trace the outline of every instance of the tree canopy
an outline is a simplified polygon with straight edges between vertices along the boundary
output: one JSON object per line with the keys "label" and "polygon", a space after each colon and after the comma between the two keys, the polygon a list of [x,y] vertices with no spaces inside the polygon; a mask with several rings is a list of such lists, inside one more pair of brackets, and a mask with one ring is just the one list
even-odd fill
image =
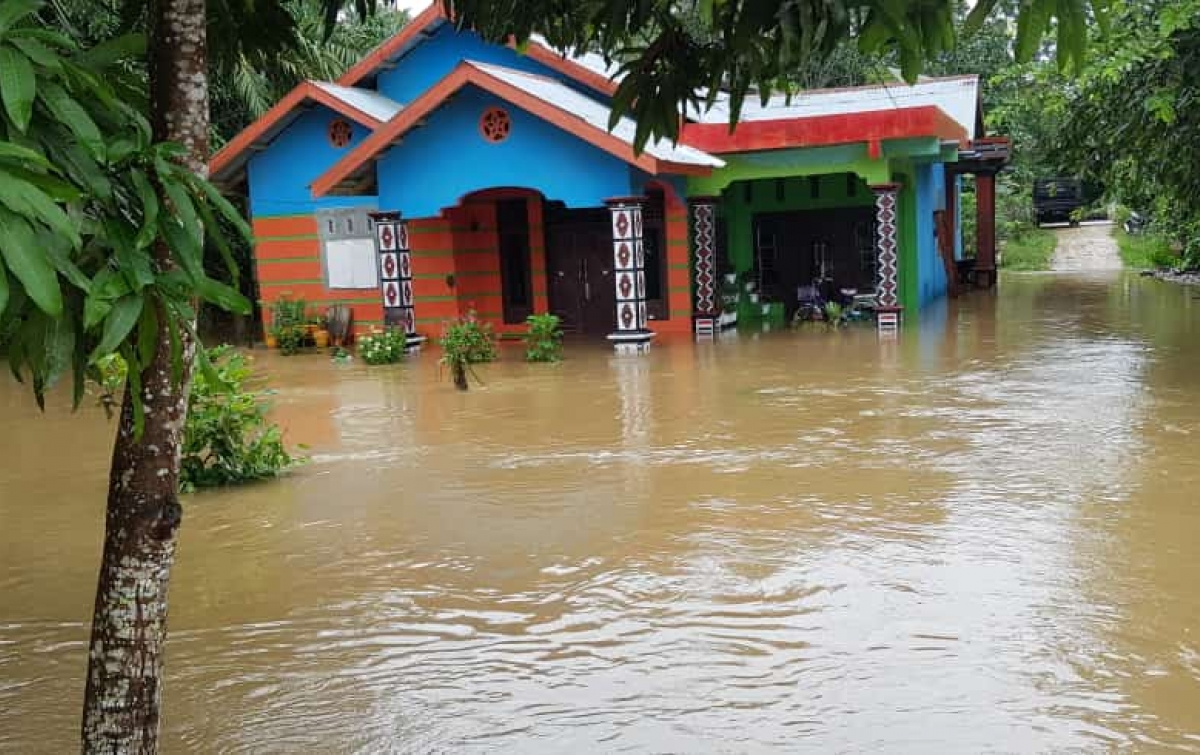
{"label": "tree canopy", "polygon": [[[623,77],[614,99],[614,116],[631,111],[638,123],[637,146],[651,137],[677,138],[680,112],[707,104],[721,92],[728,92],[734,122],[745,98],[794,90],[796,72],[835,53],[849,39],[864,53],[893,54],[905,79],[914,80],[930,61],[955,48],[955,2],[951,0],[650,0],[594,0],[564,3],[559,0],[441,0],[459,24],[477,30],[487,38],[527,40],[534,33],[542,34],[556,47],[570,51],[598,50],[618,63]],[[1035,57],[1047,32],[1054,31],[1060,66],[1076,69],[1083,65],[1090,18],[1105,26],[1106,0],[1025,0],[1016,15],[1015,53],[1023,61]],[[1000,0],[981,0],[967,19],[967,33],[985,23]]]}

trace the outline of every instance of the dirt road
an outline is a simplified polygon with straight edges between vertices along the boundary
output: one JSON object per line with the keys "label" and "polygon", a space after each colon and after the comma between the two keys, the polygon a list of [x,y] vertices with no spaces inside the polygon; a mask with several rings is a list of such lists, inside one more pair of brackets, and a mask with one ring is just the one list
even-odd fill
{"label": "dirt road", "polygon": [[1058,244],[1051,262],[1051,271],[1092,271],[1121,269],[1122,265],[1115,240],[1112,236],[1113,224],[1106,222],[1084,224],[1078,227],[1054,229]]}

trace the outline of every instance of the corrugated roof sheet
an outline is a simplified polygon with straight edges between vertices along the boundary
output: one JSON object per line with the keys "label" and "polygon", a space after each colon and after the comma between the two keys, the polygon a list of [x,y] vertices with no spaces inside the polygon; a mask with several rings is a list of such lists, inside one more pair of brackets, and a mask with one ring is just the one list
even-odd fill
{"label": "corrugated roof sheet", "polygon": [[[923,81],[912,85],[894,84],[800,92],[790,98],[780,95],[772,97],[765,106],[753,95],[746,97],[740,117],[741,121],[779,120],[852,113],[881,111],[935,105],[966,130],[968,134],[975,135],[979,92],[978,76],[962,76]],[[723,96],[705,113],[689,113],[689,117],[702,123],[729,123],[728,98]]]}
{"label": "corrugated roof sheet", "polygon": [[[464,61],[469,65],[552,106],[569,113],[590,125],[607,132],[611,110],[607,105],[592,99],[553,79],[498,66],[472,61]],[[711,167],[724,167],[724,161],[705,152],[683,145],[676,145],[664,139],[646,143],[644,151],[656,159],[675,163]],[[609,133],[628,144],[633,145],[636,130],[636,122],[627,117],[623,117]]]}
{"label": "corrugated roof sheet", "polygon": [[609,80],[617,81],[617,75],[619,71],[619,64],[609,64],[602,55],[591,52],[579,54],[570,54],[552,46],[546,38],[536,33],[529,36],[531,40],[561,55],[567,59]]}
{"label": "corrugated roof sheet", "polygon": [[329,82],[313,81],[311,83],[346,104],[372,117],[381,122],[386,122],[403,108],[401,104],[375,91],[356,87],[349,87]]}

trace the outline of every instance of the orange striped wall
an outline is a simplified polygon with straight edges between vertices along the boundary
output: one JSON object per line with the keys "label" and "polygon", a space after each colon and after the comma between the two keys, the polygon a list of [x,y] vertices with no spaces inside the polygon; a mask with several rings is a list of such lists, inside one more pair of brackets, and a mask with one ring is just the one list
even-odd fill
{"label": "orange striped wall", "polygon": [[654,187],[663,190],[665,217],[665,230],[667,254],[667,302],[668,319],[652,321],[648,325],[655,333],[690,333],[692,329],[692,312],[691,275],[689,245],[689,230],[686,204],[669,185],[654,183]]}
{"label": "orange striped wall", "polygon": [[270,325],[270,305],[284,295],[322,307],[335,304],[348,304],[354,312],[356,332],[368,329],[372,326],[382,324],[382,306],[378,289],[326,289],[316,219],[310,215],[256,217],[252,223],[255,240],[255,269],[260,292],[264,328]]}
{"label": "orange striped wall", "polygon": [[419,334],[435,337],[440,333],[445,322],[456,318],[459,314],[454,288],[450,284],[456,273],[454,252],[455,244],[450,221],[445,218],[423,218],[411,220],[409,224],[409,236],[413,277],[413,287],[416,327]]}

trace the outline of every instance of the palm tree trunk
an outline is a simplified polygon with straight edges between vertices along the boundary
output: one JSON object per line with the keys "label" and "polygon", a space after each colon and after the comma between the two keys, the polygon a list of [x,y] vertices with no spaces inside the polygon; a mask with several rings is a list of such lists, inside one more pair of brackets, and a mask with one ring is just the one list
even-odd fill
{"label": "palm tree trunk", "polygon": [[[113,454],[108,494],[105,539],[94,610],[82,727],[84,753],[153,753],[158,751],[163,659],[166,631],[168,586],[182,511],[177,498],[181,446],[194,345],[184,333],[183,380],[173,381],[168,319],[160,309],[158,321],[164,324],[154,358],[141,375],[145,413],[144,432],[136,438],[131,394],[126,390]],[[185,164],[203,174],[208,152],[208,104],[205,0],[155,0],[151,5],[149,64],[152,126],[155,141],[171,141],[186,147]],[[169,250],[160,242],[155,251],[157,265],[164,269],[172,265]]]}

